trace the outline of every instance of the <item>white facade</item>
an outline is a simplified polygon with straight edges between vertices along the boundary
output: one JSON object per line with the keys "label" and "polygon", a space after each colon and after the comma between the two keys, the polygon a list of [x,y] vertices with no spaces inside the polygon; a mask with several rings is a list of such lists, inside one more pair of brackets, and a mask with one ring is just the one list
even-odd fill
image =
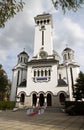
{"label": "white facade", "polygon": [[35,55],[36,57],[42,48],[49,54],[47,55],[52,55],[53,54],[53,50],[52,35],[52,27],[53,29],[52,24],[52,16],[48,14],[44,15],[39,15],[34,18],[35,20],[35,37],[34,52],[34,57]]}
{"label": "white facade", "polygon": [[46,102],[48,106],[59,106],[63,104],[65,100],[74,100],[73,97],[73,87],[78,76],[79,72],[79,65],[75,62],[74,57],[74,52],[73,50],[69,48],[65,48],[62,53],[63,58],[63,62],[64,63],[60,64],[60,58],[57,52],[53,50],[52,33],[53,24],[52,21],[52,16],[49,14],[41,14],[43,15],[38,15],[34,18],[35,20],[35,33],[34,52],[34,57],[29,61],[28,59],[29,57],[25,51],[24,51],[18,55],[18,64],[14,67],[13,72],[13,77],[11,95],[11,100],[16,101],[16,105],[19,107],[28,106],[35,106],[39,103],[41,107]]}

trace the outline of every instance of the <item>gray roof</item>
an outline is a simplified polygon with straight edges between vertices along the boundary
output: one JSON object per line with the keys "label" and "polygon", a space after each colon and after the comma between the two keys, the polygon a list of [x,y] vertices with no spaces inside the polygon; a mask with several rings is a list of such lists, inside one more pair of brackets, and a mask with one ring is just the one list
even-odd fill
{"label": "gray roof", "polygon": [[21,54],[25,55],[24,54],[28,56],[28,54],[24,51],[23,51],[18,55],[23,55]]}
{"label": "gray roof", "polygon": [[67,86],[66,82],[62,79],[58,79],[58,85],[56,86],[62,87],[63,86]]}
{"label": "gray roof", "polygon": [[67,47],[68,48],[66,48],[62,51],[71,51],[72,49]]}
{"label": "gray roof", "polygon": [[26,80],[25,80],[21,82],[19,86],[20,87],[26,87]]}

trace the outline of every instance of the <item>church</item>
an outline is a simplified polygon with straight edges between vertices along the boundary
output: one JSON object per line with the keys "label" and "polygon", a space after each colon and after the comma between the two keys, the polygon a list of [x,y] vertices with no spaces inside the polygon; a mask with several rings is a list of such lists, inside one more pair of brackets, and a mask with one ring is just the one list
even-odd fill
{"label": "church", "polygon": [[34,52],[33,56],[31,60],[29,60],[29,56],[25,50],[23,51],[17,56],[18,58],[17,64],[13,69],[12,83],[11,94],[10,100],[16,102],[16,106],[18,107],[22,107],[26,106],[28,107],[37,106],[38,102],[42,107],[46,102],[47,106],[59,106],[63,105],[65,100],[69,100],[72,101],[74,100],[73,95],[73,88],[79,73],[80,69],[80,67],[74,58],[74,50],[70,49],[72,48],[67,47],[62,51],[62,55],[63,63],[60,63],[60,59],[61,60],[59,55],[53,48],[53,26],[52,15],[48,13],[49,14],[43,13],[45,14],[36,15],[38,16],[34,17],[35,25],[35,29],[34,48]]}

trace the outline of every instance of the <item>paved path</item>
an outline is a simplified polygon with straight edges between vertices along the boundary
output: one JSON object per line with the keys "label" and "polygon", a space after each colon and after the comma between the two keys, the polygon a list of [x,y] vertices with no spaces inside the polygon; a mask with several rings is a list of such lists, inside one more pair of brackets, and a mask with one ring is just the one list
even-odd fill
{"label": "paved path", "polygon": [[41,115],[37,115],[30,117],[26,115],[26,111],[18,111],[14,112],[10,111],[0,111],[0,130],[84,130],[84,116],[69,116],[64,113],[56,112],[55,113],[49,112],[45,112],[45,113]]}

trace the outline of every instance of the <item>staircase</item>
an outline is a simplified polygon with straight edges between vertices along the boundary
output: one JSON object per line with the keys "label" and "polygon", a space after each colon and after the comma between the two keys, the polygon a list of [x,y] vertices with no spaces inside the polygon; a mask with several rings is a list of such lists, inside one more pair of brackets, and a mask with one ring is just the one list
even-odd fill
{"label": "staircase", "polygon": [[59,113],[65,112],[63,111],[65,110],[61,107],[47,107],[46,110],[46,112]]}

